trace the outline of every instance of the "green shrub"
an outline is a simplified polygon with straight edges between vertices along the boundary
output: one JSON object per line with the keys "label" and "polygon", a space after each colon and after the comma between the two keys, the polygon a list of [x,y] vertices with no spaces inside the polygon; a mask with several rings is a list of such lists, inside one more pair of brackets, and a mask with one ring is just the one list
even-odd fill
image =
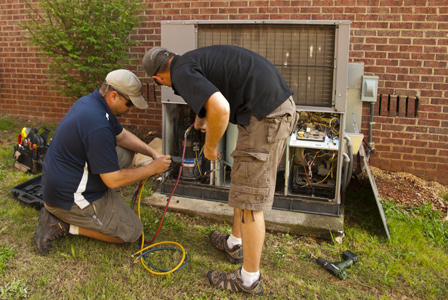
{"label": "green shrub", "polygon": [[130,39],[129,35],[141,20],[142,7],[137,0],[79,0],[75,1],[57,0],[40,0],[38,6],[25,0],[29,10],[28,14],[29,20],[21,25],[27,30],[27,37],[31,43],[37,46],[43,55],[50,59],[48,72],[50,76],[51,84],[60,92],[75,99],[93,91],[104,79],[107,73],[115,69],[122,68],[131,62],[128,52],[131,47],[139,42]]}

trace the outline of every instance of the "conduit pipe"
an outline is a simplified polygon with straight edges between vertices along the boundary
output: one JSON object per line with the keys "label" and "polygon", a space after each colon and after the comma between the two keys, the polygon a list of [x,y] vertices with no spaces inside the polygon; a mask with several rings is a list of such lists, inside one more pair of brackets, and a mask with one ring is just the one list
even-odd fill
{"label": "conduit pipe", "polygon": [[370,105],[370,116],[368,132],[369,136],[369,140],[368,144],[369,148],[366,156],[368,162],[370,155],[370,154],[373,148],[373,138],[372,134],[374,121],[373,122],[374,116],[374,108],[375,102],[371,102]]}
{"label": "conduit pipe", "polygon": [[342,177],[343,181],[342,186],[342,199],[345,199],[345,191],[347,184],[347,174],[349,173],[348,170],[350,163],[350,159],[347,153],[343,153],[344,161],[344,173]]}

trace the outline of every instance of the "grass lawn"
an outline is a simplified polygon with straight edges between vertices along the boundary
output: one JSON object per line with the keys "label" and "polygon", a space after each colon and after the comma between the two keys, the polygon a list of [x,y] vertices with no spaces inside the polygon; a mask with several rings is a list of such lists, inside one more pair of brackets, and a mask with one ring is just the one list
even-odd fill
{"label": "grass lawn", "polygon": [[[151,274],[139,263],[134,263],[132,255],[140,249],[140,242],[123,245],[109,244],[79,236],[68,236],[53,243],[54,249],[48,256],[41,256],[34,247],[33,232],[37,225],[38,210],[19,201],[12,195],[11,188],[36,176],[13,170],[13,146],[22,127],[47,126],[54,130],[56,124],[39,124],[0,115],[0,299],[247,299],[249,295],[233,294],[212,288],[209,284],[206,275],[209,270],[232,271],[240,266],[229,264],[224,255],[209,244],[208,235],[214,229],[230,232],[232,224],[220,223],[168,211],[157,241],[173,241],[183,245],[188,256],[188,262],[184,269],[162,276]],[[391,236],[390,241],[386,237],[368,180],[353,180],[346,195],[345,214],[345,236],[341,243],[285,233],[267,232],[261,269],[265,293],[259,299],[444,299],[448,293],[446,263],[448,259],[448,225],[441,213],[425,205],[404,210],[387,199],[382,200]],[[358,255],[358,263],[347,269],[348,277],[342,281],[328,273],[310,257],[311,253],[332,262],[341,261],[341,255],[347,249]],[[146,240],[150,240],[156,231],[162,214],[161,210],[146,205],[141,207],[141,214]],[[179,262],[180,253],[175,251],[150,253],[147,258],[157,265],[172,268]],[[128,204],[137,188],[136,184],[120,191]],[[146,192],[150,192],[151,181],[145,185]],[[448,190],[442,197],[448,203]]]}

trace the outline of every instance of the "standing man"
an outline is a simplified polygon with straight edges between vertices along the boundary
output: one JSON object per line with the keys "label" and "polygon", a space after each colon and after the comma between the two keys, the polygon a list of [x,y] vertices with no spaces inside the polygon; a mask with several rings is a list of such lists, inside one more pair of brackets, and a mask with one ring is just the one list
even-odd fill
{"label": "standing man", "polygon": [[297,116],[295,104],[292,98],[293,93],[275,66],[262,56],[243,48],[226,45],[218,45],[199,48],[179,56],[164,48],[156,47],[148,51],[143,58],[143,65],[146,73],[153,78],[156,83],[171,87],[175,93],[181,96],[196,114],[195,128],[206,132],[204,154],[207,159],[214,161],[220,157],[217,147],[230,122],[238,125],[238,136],[236,150],[231,154],[234,159],[232,170],[229,197],[229,205],[234,208],[234,221],[231,236],[214,230],[210,235],[212,245],[223,251],[228,259],[233,263],[243,262],[243,267],[232,273],[224,273],[212,270],[207,275],[210,283],[220,289],[253,294],[261,294],[263,290],[259,271],[265,235],[264,211],[272,209],[278,167],[285,149],[287,139],[294,129]]}
{"label": "standing man", "polygon": [[[51,241],[67,234],[81,235],[111,243],[119,243],[134,242],[141,236],[143,229],[140,219],[113,189],[132,184],[153,175],[166,171],[172,161],[169,155],[162,155],[121,126],[116,117],[132,110],[135,105],[140,110],[148,107],[141,93],[141,82],[134,73],[122,69],[109,72],[100,89],[76,101],[57,127],[44,160],[42,175],[42,189],[44,205],[39,214],[38,226],[34,234],[34,240],[38,251],[45,256],[52,248]],[[151,164],[137,168],[130,169],[135,153],[140,153],[154,158]]]}

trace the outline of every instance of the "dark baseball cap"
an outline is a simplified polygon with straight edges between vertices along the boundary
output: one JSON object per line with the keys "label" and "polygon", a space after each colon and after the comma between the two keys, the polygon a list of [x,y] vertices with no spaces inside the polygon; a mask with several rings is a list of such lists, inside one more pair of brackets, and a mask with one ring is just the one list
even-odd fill
{"label": "dark baseball cap", "polygon": [[168,59],[172,52],[165,48],[161,47],[155,47],[151,49],[144,55],[143,62],[143,66],[145,71],[148,75],[152,77],[153,76],[157,73],[161,66],[165,61],[167,59]]}

